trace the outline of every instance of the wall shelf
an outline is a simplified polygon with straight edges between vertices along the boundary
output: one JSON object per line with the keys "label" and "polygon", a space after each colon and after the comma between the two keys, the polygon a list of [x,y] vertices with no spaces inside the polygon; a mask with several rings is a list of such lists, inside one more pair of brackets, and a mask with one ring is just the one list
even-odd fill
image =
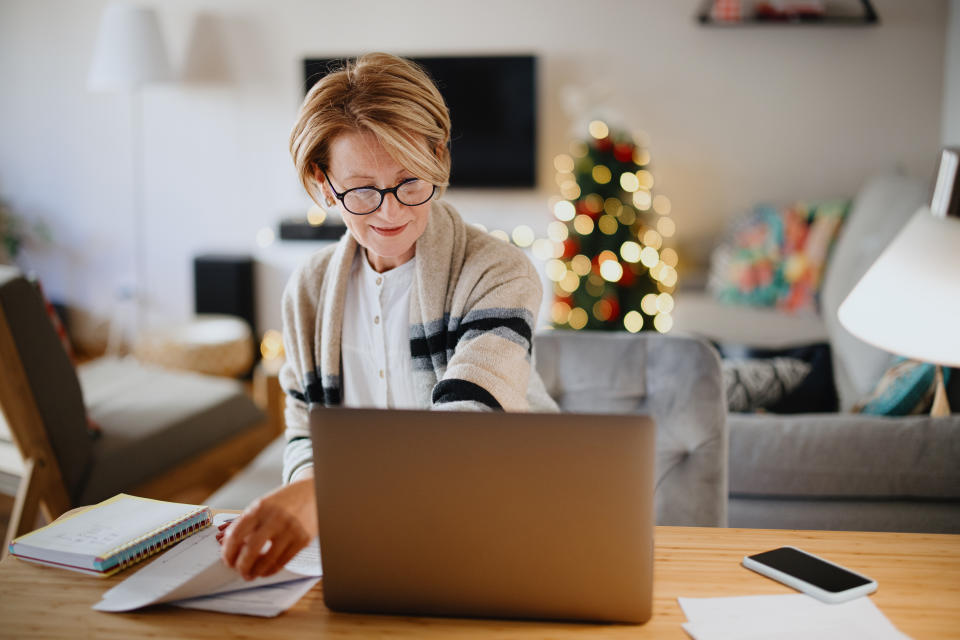
{"label": "wall shelf", "polygon": [[[711,9],[714,4],[714,0],[705,0],[702,4],[701,9],[697,15],[698,22],[703,26],[727,28],[738,27],[779,26],[850,26],[855,27],[879,25],[879,17],[870,0],[860,0],[862,13],[830,13],[831,3],[827,3],[827,12],[822,15],[805,15],[785,17],[770,17],[746,15],[741,20],[715,20],[711,15]],[[744,1],[744,5],[751,4]]]}

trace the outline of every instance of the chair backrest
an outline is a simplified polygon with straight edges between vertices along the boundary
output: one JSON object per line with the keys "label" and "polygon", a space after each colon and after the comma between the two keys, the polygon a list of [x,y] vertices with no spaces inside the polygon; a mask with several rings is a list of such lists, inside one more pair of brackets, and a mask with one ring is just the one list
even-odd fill
{"label": "chair backrest", "polygon": [[724,396],[719,356],[706,341],[690,337],[641,333],[564,331],[540,333],[535,338],[536,365],[548,392],[564,411],[600,413],[641,413],[650,415],[656,420],[656,521],[663,525],[726,526],[728,450]]}
{"label": "chair backrest", "polygon": [[[73,505],[83,486],[93,454],[93,445],[86,429],[86,414],[80,386],[75,370],[47,314],[44,302],[37,288],[12,267],[0,264],[0,405],[15,441],[25,461],[35,461],[38,484],[28,488],[32,478],[21,479],[21,492],[30,490],[32,497],[38,497],[47,514],[55,517]],[[30,522],[22,524],[29,529],[34,523]]]}

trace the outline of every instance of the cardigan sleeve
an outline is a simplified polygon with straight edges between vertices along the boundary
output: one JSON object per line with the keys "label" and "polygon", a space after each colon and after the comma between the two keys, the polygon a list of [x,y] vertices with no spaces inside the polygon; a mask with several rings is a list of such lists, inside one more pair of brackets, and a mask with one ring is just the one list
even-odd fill
{"label": "cardigan sleeve", "polygon": [[536,314],[541,301],[542,287],[539,277],[527,258],[518,250],[507,252],[501,250],[493,261],[489,257],[466,262],[460,279],[470,291],[459,315],[453,309],[448,326],[448,342],[454,345],[442,378],[433,389],[432,404],[434,409],[481,409],[515,411],[530,410],[527,394],[532,372],[531,359],[533,332],[536,325]]}

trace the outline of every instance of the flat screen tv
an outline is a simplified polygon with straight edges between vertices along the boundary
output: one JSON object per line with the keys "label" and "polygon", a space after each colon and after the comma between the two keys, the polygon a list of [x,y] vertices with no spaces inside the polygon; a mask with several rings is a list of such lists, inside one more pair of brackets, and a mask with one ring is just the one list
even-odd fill
{"label": "flat screen tv", "polygon": [[[414,57],[409,58],[425,69],[438,86],[451,112],[452,128],[451,152],[452,156],[451,187],[534,187],[536,182],[536,60],[532,55],[472,56]],[[310,58],[304,60],[305,91],[330,71],[342,67],[345,58]]]}

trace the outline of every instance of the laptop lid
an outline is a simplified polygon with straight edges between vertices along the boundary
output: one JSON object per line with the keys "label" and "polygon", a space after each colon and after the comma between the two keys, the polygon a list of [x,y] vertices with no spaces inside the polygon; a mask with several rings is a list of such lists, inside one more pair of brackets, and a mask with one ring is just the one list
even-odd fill
{"label": "laptop lid", "polygon": [[651,616],[653,551],[654,425],[649,417],[632,415],[544,414],[317,408],[311,414],[320,539],[324,564],[323,591],[328,608],[339,611],[423,615],[645,622]]}

